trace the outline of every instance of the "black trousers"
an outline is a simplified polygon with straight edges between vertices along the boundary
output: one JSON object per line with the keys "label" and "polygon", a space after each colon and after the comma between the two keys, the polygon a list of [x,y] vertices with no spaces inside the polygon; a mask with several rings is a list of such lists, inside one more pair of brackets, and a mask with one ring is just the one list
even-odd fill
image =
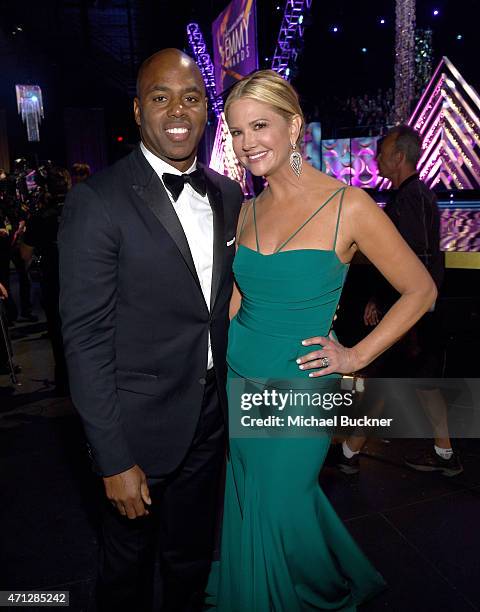
{"label": "black trousers", "polygon": [[161,571],[163,611],[200,611],[203,607],[204,592],[210,568],[217,524],[220,479],[225,455],[224,421],[219,403],[214,373],[208,372],[202,408],[193,442],[183,462],[174,473],[163,479],[152,479],[148,481],[152,503],[149,516],[131,520],[121,516],[107,500],[103,504],[102,538],[96,598],[98,611],[152,612],[155,562],[159,561]]}
{"label": "black trousers", "polygon": [[58,270],[46,273],[42,271],[41,290],[41,302],[46,316],[48,333],[52,348],[55,366],[54,378],[57,389],[67,392],[68,388],[68,374],[61,328],[61,319],[59,309],[59,298],[60,290],[58,280]]}
{"label": "black trousers", "polygon": [[[441,377],[443,349],[440,323],[438,313],[435,311],[426,313],[400,340],[381,355],[368,366],[366,371],[369,378],[421,378],[425,379]],[[423,390],[432,390],[438,388],[433,379],[431,384],[427,382],[419,383],[417,388]]]}
{"label": "black trousers", "polygon": [[26,264],[20,255],[19,248],[17,247],[12,250],[11,259],[16,269],[19,286],[20,306],[21,315],[24,316],[31,314],[32,307],[31,298],[31,283]]}

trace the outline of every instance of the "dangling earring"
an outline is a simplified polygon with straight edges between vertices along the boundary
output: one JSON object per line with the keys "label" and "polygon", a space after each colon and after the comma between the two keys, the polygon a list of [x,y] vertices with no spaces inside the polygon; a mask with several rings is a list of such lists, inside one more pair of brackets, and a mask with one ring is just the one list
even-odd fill
{"label": "dangling earring", "polygon": [[290,165],[292,170],[298,179],[300,175],[302,170],[302,166],[303,160],[301,154],[295,149],[297,148],[296,144],[292,144],[293,151],[290,156]]}

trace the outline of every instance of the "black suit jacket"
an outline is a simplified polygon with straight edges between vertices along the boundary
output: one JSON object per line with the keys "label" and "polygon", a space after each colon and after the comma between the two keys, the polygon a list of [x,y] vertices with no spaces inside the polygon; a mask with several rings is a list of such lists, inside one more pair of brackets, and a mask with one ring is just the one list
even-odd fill
{"label": "black suit jacket", "polygon": [[227,245],[235,235],[238,215],[243,197],[238,184],[205,168],[209,198],[214,216],[214,252],[211,310],[207,308],[184,232],[163,185],[138,147],[134,152],[111,167],[76,186],[68,196],[62,216],[59,237],[62,326],[72,397],[83,422],[96,464],[103,475],[117,474],[137,464],[150,476],[163,476],[176,468],[185,456],[193,437],[201,408],[206,375],[208,336],[210,330],[213,357],[222,407],[226,411],[225,383],[228,306],[232,288],[232,263],[235,252],[235,244]]}

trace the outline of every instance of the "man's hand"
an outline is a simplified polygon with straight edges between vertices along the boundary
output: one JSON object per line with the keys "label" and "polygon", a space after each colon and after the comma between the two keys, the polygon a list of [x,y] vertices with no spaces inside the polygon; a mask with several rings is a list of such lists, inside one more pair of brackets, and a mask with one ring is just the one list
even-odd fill
{"label": "man's hand", "polygon": [[8,293],[5,287],[0,283],[0,299],[7,298],[8,298]]}
{"label": "man's hand", "polygon": [[365,308],[364,315],[363,319],[366,326],[374,326],[378,324],[381,318],[381,312],[378,308],[374,300],[370,300],[367,304]]}
{"label": "man's hand", "polygon": [[144,504],[151,505],[151,500],[145,474],[138,465],[134,465],[133,467],[125,471],[115,475],[103,478],[107,497],[122,515],[131,519],[146,516],[150,513]]}

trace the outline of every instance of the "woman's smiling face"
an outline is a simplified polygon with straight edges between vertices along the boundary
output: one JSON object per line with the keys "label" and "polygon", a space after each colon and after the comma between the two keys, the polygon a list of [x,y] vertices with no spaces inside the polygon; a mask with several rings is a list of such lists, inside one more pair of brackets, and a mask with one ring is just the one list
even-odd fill
{"label": "woman's smiling face", "polygon": [[246,97],[237,99],[229,105],[227,120],[232,137],[234,151],[242,165],[250,171],[254,176],[267,176],[272,174],[288,162],[291,149],[291,142],[295,142],[294,126],[289,124],[283,116],[273,110],[268,104]]}

